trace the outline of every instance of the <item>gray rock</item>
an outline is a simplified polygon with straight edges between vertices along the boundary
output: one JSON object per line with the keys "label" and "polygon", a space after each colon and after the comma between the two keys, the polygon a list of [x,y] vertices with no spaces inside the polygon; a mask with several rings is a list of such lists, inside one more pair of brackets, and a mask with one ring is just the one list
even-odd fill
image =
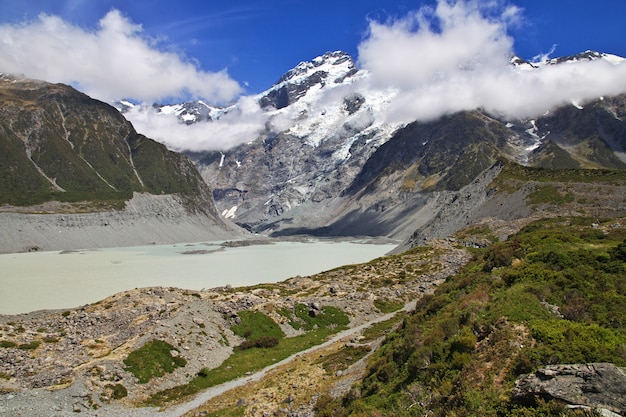
{"label": "gray rock", "polygon": [[514,398],[520,401],[533,401],[536,397],[561,400],[571,405],[581,405],[588,406],[598,409],[605,409],[622,415],[626,414],[626,370],[609,363],[592,363],[590,364],[555,365],[539,369],[534,373],[521,376],[516,380],[512,394]]}

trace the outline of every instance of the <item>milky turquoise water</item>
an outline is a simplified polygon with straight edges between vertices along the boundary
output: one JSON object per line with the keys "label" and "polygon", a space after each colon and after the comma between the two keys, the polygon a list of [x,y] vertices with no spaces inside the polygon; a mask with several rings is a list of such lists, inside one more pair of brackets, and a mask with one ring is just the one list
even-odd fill
{"label": "milky turquoise water", "polygon": [[[115,293],[135,288],[158,286],[169,286],[187,289],[198,290],[228,285],[243,286],[281,281],[297,275],[306,276],[343,265],[366,262],[390,251],[395,245],[346,242],[317,241],[304,243],[296,242],[279,242],[271,244],[220,249],[218,244],[203,243],[86,250],[70,252],[42,252],[0,255],[0,314],[15,314],[44,309],[71,308],[98,301]],[[200,251],[209,253],[184,254],[182,253]]]}

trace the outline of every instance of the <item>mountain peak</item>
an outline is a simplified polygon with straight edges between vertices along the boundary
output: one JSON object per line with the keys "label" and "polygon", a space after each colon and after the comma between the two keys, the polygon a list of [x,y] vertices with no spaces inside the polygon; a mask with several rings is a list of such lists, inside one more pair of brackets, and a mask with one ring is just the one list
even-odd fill
{"label": "mountain peak", "polygon": [[312,73],[319,71],[323,71],[329,73],[339,73],[354,70],[355,66],[353,58],[348,54],[342,51],[336,51],[332,52],[328,52],[309,61],[300,62],[298,65],[283,75],[275,85],[276,86],[286,82],[297,83]]}
{"label": "mountain peak", "polygon": [[276,84],[264,93],[259,100],[260,107],[273,107],[277,109],[281,109],[298,100],[303,96],[313,87],[319,85],[320,89],[329,84],[339,84],[345,81],[345,79],[354,75],[358,72],[353,59],[349,54],[341,51],[328,52],[309,61],[300,63],[295,67],[283,75]]}
{"label": "mountain peak", "polygon": [[616,63],[625,59],[618,56],[591,50],[586,50],[586,51],[573,55],[555,58],[546,60],[545,64],[551,64],[551,65],[564,63],[585,62],[600,60],[605,60],[612,63]]}

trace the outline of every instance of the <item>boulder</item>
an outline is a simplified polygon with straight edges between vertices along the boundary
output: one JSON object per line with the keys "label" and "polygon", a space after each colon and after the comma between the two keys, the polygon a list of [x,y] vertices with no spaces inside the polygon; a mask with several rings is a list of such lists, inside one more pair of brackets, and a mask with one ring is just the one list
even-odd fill
{"label": "boulder", "polygon": [[554,399],[560,400],[570,405],[580,405],[587,406],[597,409],[603,409],[626,416],[626,369],[618,367],[610,363],[591,363],[589,364],[576,364],[547,366],[538,370],[534,373],[520,376],[516,381],[511,395],[519,401],[524,402],[534,401],[535,398]]}

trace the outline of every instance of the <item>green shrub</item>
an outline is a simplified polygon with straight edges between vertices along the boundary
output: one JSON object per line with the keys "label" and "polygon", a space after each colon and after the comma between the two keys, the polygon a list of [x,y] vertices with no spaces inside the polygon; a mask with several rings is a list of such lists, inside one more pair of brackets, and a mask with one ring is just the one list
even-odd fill
{"label": "green shrub", "polygon": [[127,397],[128,393],[127,389],[121,384],[109,384],[105,385],[105,389],[107,389],[111,391],[111,398],[116,400],[121,399]]}
{"label": "green shrub", "polygon": [[20,349],[25,350],[34,350],[38,348],[41,344],[41,341],[32,341],[32,342],[21,344],[17,347]]}
{"label": "green shrub", "polygon": [[385,298],[377,298],[374,302],[375,307],[382,313],[390,313],[396,311],[400,309],[404,306],[404,303],[395,301]]}
{"label": "green shrub", "polygon": [[0,340],[0,347],[3,348],[12,348],[17,346],[18,345],[14,342],[6,340]]}
{"label": "green shrub", "polygon": [[157,340],[152,340],[143,345],[142,347],[130,353],[124,361],[127,370],[133,374],[138,379],[140,383],[147,383],[154,377],[158,377],[172,372],[178,367],[184,367],[187,363],[185,359],[179,356],[172,356],[171,351],[178,351],[174,347],[165,341]]}
{"label": "green shrub", "polygon": [[279,339],[284,337],[284,333],[280,327],[268,316],[256,310],[248,310],[237,313],[241,320],[241,324],[231,326],[231,329],[235,334],[248,340],[255,340],[264,337],[275,337]]}
{"label": "green shrub", "polygon": [[235,349],[242,350],[258,347],[256,348],[269,348],[277,346],[279,343],[279,338],[274,336],[263,336],[253,340],[246,340]]}

